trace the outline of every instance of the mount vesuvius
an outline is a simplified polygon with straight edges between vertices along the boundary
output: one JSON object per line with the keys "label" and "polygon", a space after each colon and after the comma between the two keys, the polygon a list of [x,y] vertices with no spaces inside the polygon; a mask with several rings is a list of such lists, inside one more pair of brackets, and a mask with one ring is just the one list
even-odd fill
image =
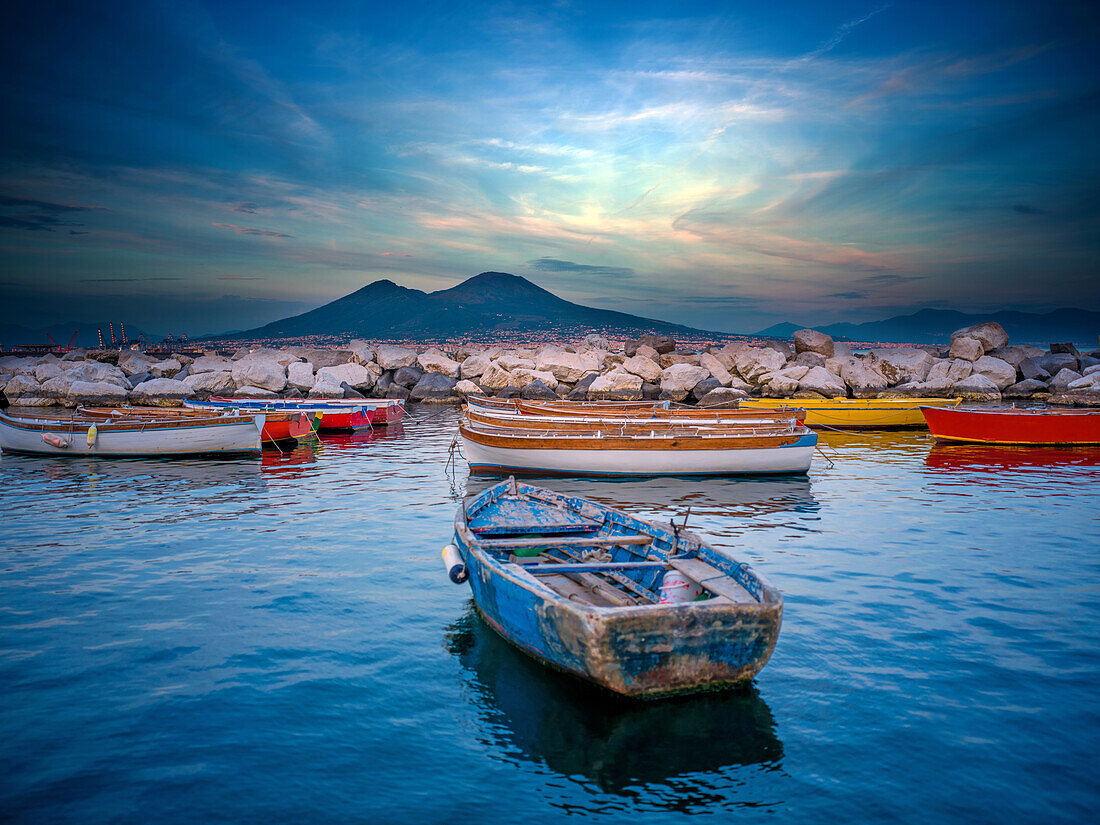
{"label": "mount vesuvius", "polygon": [[316,309],[254,329],[210,338],[262,339],[291,338],[326,335],[379,339],[443,338],[483,333],[557,331],[569,329],[634,334],[646,332],[707,334],[699,330],[667,322],[571,303],[519,276],[497,272],[483,272],[451,288],[430,293],[403,287],[388,280],[379,280]]}

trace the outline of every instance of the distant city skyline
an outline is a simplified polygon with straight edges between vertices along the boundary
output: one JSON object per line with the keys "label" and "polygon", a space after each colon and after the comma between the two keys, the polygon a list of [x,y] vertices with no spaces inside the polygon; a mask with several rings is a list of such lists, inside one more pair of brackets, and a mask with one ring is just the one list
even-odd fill
{"label": "distant city skyline", "polygon": [[1089,3],[556,3],[546,8],[503,4],[287,4],[173,2],[26,6],[12,12],[4,34],[0,177],[1,322],[43,326],[60,321],[117,318],[136,326],[194,336],[252,327],[321,305],[381,278],[424,291],[442,290],[486,270],[515,273],[571,301],[721,332],[752,332],[782,321],[819,325],[876,320],[930,306],[964,311],[1100,309],[1098,183],[1097,13]]}

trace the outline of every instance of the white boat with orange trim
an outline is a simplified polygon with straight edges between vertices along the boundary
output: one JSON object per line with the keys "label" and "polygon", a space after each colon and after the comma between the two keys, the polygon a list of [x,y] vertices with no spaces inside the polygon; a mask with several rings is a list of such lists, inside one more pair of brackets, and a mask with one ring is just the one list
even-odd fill
{"label": "white boat with orange trim", "polygon": [[149,457],[223,455],[260,452],[265,415],[224,415],[196,418],[169,416],[158,418],[138,418],[128,415],[104,418],[78,415],[52,415],[41,413],[25,416],[12,416],[0,412],[0,449],[8,453],[116,457]]}
{"label": "white boat with orange trim", "polygon": [[720,429],[663,426],[622,428],[579,425],[563,428],[514,428],[467,420],[460,424],[459,437],[472,474],[502,474],[515,473],[605,476],[718,475],[806,473],[809,469],[818,436],[802,425],[786,426],[728,427]]}

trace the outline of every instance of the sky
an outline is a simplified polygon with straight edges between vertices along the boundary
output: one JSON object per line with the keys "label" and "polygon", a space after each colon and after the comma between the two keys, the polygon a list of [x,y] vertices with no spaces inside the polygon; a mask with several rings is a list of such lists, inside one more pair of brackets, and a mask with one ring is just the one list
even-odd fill
{"label": "sky", "polygon": [[720,331],[752,332],[781,320],[807,324],[875,320],[931,306],[966,311],[1100,309],[1099,12],[1088,2],[649,2],[465,3],[457,2],[173,2],[10,4],[0,48],[0,322],[34,326],[74,319],[115,320],[164,333],[197,335],[246,328],[318,306],[380,278],[432,292],[489,269],[521,275],[569,300]]}

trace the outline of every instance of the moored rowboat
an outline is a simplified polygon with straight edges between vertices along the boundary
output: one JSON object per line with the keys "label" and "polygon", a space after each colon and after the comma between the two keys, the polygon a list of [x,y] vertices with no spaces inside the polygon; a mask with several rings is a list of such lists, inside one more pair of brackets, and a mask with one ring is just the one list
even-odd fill
{"label": "moored rowboat", "polygon": [[967,408],[946,409],[929,407],[922,409],[931,433],[937,440],[963,442],[1022,445],[1087,445],[1100,444],[1100,410],[1069,409]]}
{"label": "moored rowboat", "polygon": [[695,425],[752,423],[763,418],[795,420],[800,424],[805,418],[804,410],[788,407],[773,409],[764,407],[748,409],[684,408],[671,409],[666,406],[668,402],[647,402],[642,406],[635,402],[532,402],[508,399],[508,403],[488,403],[483,399],[472,397],[467,400],[467,414],[516,422],[521,422],[536,419],[552,418],[588,421],[598,423],[606,421],[633,420],[648,422],[678,422]]}
{"label": "moored rowboat", "polygon": [[774,650],[782,619],[782,596],[749,567],[722,554],[682,526],[653,524],[607,506],[507,480],[465,501],[456,516],[454,542],[443,551],[451,581],[469,581],[478,611],[499,634],[536,659],[621,694],[645,698],[745,684],[761,670]]}
{"label": "moored rowboat", "polygon": [[318,428],[321,432],[343,431],[396,423],[404,416],[404,399],[259,399],[220,397],[212,397],[208,402],[186,402],[186,406],[195,409],[286,410],[310,413],[319,413]]}
{"label": "moored rowboat", "polygon": [[564,430],[510,428],[464,420],[459,426],[459,437],[472,474],[516,473],[612,476],[708,475],[807,473],[818,437],[804,426],[708,429],[686,427],[637,429],[584,427]]}
{"label": "moored rowboat", "polygon": [[[920,408],[927,406],[953,406],[959,404],[961,399],[934,398],[912,399],[860,399],[835,398],[831,399],[790,399],[791,407],[805,411],[805,424],[809,427],[851,429],[891,429],[921,427],[927,426]],[[786,399],[746,398],[740,401],[739,408],[743,410],[765,408],[773,408]]]}
{"label": "moored rowboat", "polygon": [[189,456],[214,454],[259,453],[261,445],[260,437],[265,421],[265,414],[197,418],[167,417],[149,419],[126,416],[108,419],[76,415],[62,417],[43,414],[16,417],[0,413],[0,447],[6,452],[37,454],[117,457],[156,456]]}
{"label": "moored rowboat", "polygon": [[[262,443],[276,445],[286,442],[294,442],[311,434],[313,430],[311,423],[313,415],[300,412],[265,411],[265,421],[261,437]],[[79,407],[79,414],[99,419],[124,417],[153,418],[178,417],[193,419],[203,417],[211,417],[213,411],[190,409],[150,407],[123,407],[111,408]]]}

